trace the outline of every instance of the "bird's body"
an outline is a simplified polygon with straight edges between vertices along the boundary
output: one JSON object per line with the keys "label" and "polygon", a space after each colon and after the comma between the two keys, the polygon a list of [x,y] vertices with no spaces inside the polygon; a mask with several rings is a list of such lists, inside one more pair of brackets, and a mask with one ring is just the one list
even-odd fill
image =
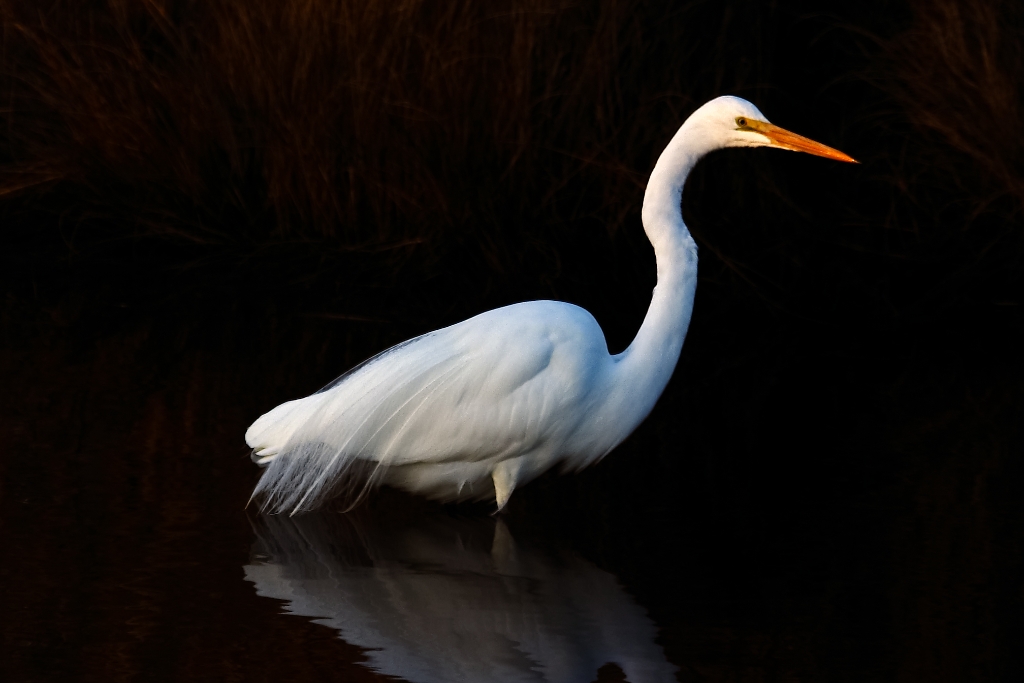
{"label": "bird's body", "polygon": [[[258,419],[245,434],[256,462],[267,467],[255,491],[270,510],[292,512],[312,508],[343,487],[357,493],[376,483],[385,483],[440,500],[495,499],[501,509],[515,488],[555,466],[574,471],[598,461],[630,434],[650,412],[672,375],[689,325],[696,287],[697,247],[681,219],[681,189],[692,166],[707,152],[722,146],[756,146],[768,144],[840,158],[850,158],[765,123],[759,111],[743,99],[723,97],[708,103],[687,120],[662,154],[652,174],[644,200],[643,221],[657,257],[658,281],[646,319],[632,344],[620,354],[610,356],[602,330],[590,314],[578,306],[554,301],[533,301],[502,307],[397,345],[350,371],[316,394],[280,405]],[[737,123],[748,121],[775,129],[765,132]],[[740,132],[723,142],[720,128]]]}

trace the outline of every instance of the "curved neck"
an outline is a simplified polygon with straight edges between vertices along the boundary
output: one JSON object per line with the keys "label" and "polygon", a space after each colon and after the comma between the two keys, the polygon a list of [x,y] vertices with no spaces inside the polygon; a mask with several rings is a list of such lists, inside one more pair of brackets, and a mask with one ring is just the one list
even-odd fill
{"label": "curved neck", "polygon": [[645,231],[654,248],[658,265],[659,285],[662,281],[662,270],[676,255],[670,251],[673,245],[683,240],[696,247],[682,219],[681,206],[681,196],[686,179],[697,162],[710,150],[700,130],[688,120],[677,132],[660,156],[651,174],[643,201],[642,218]]}
{"label": "curved neck", "polygon": [[679,130],[660,157],[651,175],[645,195],[642,213],[644,228],[655,250],[658,278],[649,309],[640,329],[630,346],[615,358],[617,381],[629,388],[625,393],[631,402],[629,410],[637,412],[637,423],[649,413],[671,377],[680,353],[691,317],[697,282],[697,247],[683,221],[681,210],[681,195],[686,179],[694,165],[709,149],[707,138],[687,121]]}

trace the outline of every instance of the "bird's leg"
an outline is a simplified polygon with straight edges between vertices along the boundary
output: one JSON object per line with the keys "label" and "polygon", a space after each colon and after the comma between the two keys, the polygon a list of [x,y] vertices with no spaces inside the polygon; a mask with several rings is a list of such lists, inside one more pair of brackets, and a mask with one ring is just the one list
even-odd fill
{"label": "bird's leg", "polygon": [[513,575],[521,575],[522,571],[517,571],[519,567],[517,548],[516,544],[507,527],[501,518],[497,518],[495,526],[491,552],[491,557],[495,567],[499,573]]}
{"label": "bird's leg", "polygon": [[492,476],[496,497],[497,508],[496,512],[500,512],[507,503],[517,483],[519,462],[520,458],[512,458],[499,463],[492,472]]}

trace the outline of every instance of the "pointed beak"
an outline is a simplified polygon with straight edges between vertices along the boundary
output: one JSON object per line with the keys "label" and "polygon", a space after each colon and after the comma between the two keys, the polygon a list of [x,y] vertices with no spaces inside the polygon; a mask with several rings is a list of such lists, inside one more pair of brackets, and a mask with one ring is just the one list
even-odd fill
{"label": "pointed beak", "polygon": [[805,137],[796,134],[768,122],[748,118],[744,123],[743,129],[757,132],[769,138],[772,146],[795,151],[807,153],[849,163],[859,163],[853,158],[838,150],[831,148]]}
{"label": "pointed beak", "polygon": [[757,122],[756,130],[770,139],[773,146],[794,151],[803,152],[840,161],[852,163],[860,163],[851,157],[840,151],[766,122]]}

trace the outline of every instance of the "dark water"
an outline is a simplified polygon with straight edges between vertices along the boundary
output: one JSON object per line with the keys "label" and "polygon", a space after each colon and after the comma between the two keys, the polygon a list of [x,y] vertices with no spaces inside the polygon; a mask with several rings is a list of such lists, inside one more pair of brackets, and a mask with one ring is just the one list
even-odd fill
{"label": "dark water", "polygon": [[441,507],[385,490],[351,515],[333,509],[295,519],[264,517],[246,501],[258,474],[241,439],[248,422],[275,403],[313,390],[349,365],[416,330],[371,322],[258,313],[208,302],[133,310],[107,304],[83,312],[64,304],[41,312],[10,299],[5,310],[0,475],[1,678],[6,681],[68,680],[753,681],[1017,681],[1022,669],[1024,509],[1020,422],[1024,386],[1019,313],[1010,308],[955,312],[940,325],[908,327],[836,343],[803,329],[768,340],[736,326],[724,331],[699,314],[675,379],[650,420],[605,462],[577,476],[549,476],[515,493],[507,514],[495,519],[487,506]]}

